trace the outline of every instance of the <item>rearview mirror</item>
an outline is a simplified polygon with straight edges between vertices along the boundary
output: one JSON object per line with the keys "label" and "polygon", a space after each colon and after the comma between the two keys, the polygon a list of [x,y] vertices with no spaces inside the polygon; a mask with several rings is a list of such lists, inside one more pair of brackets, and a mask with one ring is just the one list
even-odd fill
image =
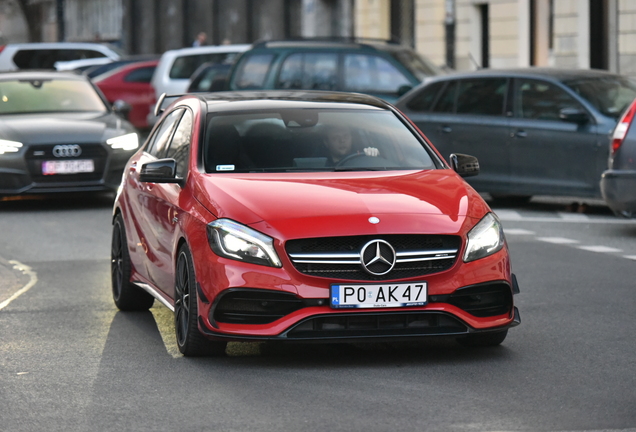
{"label": "rearview mirror", "polygon": [[462,154],[451,154],[449,160],[450,158],[450,164],[452,169],[458,174],[463,177],[467,177],[474,176],[478,175],[480,171],[479,163],[476,157],[468,155]]}
{"label": "rearview mirror", "polygon": [[398,96],[401,96],[405,94],[410,91],[413,87],[414,86],[408,85],[403,85],[399,87],[397,92]]}
{"label": "rearview mirror", "polygon": [[564,121],[569,122],[580,124],[586,123],[589,119],[588,114],[584,110],[577,108],[570,107],[566,107],[559,111],[559,115],[560,119]]}
{"label": "rearview mirror", "polygon": [[177,162],[173,159],[159,159],[142,165],[139,178],[140,182],[163,183],[175,183],[183,185],[184,180],[177,177],[176,173],[177,167]]}
{"label": "rearview mirror", "polygon": [[121,116],[122,118],[127,119],[132,109],[131,105],[125,101],[123,100],[117,100],[112,104],[112,108],[113,112]]}

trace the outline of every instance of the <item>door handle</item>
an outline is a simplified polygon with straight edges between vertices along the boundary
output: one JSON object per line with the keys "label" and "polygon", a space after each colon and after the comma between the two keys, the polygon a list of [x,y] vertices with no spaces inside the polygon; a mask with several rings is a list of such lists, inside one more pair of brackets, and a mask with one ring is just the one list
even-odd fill
{"label": "door handle", "polygon": [[515,133],[511,133],[511,138],[517,137],[518,138],[526,138],[527,136],[527,132],[523,130],[519,130]]}
{"label": "door handle", "polygon": [[448,133],[452,132],[452,128],[449,126],[443,126],[442,125],[441,130],[444,133]]}

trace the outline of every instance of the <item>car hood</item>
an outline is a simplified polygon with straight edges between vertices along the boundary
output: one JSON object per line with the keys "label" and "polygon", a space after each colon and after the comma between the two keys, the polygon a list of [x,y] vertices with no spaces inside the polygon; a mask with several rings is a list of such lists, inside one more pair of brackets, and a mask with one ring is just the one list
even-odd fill
{"label": "car hood", "polygon": [[[332,173],[295,174],[205,175],[203,181],[195,183],[200,186],[195,193],[198,200],[217,217],[232,219],[273,235],[291,238],[328,235],[333,236],[343,235],[410,232],[427,233],[458,233],[467,218],[481,218],[489,209],[487,205],[475,191],[452,170],[441,169],[428,171]],[[378,223],[370,222],[371,217],[379,219]]]}
{"label": "car hood", "polygon": [[131,131],[131,127],[117,116],[109,113],[71,113],[67,114],[8,115],[0,116],[0,138],[18,141],[24,144],[46,144],[88,142],[102,141],[106,138]]}

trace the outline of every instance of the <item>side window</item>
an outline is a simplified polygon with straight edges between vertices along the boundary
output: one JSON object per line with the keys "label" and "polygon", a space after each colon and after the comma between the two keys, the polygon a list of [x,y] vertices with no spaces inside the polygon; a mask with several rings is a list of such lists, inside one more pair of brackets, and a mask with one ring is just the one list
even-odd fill
{"label": "side window", "polygon": [[203,54],[182,56],[176,58],[170,70],[169,77],[175,79],[189,79],[199,66],[206,62],[217,63],[222,63],[232,57],[230,53],[209,53]]}
{"label": "side window", "polygon": [[453,81],[448,84],[439,97],[432,110],[433,112],[440,113],[454,113],[454,108],[456,95],[456,91],[458,86],[457,81]]}
{"label": "side window", "polygon": [[142,83],[150,83],[153,74],[156,67],[144,67],[132,71],[125,76],[124,80],[125,82]]}
{"label": "side window", "polygon": [[192,124],[193,120],[192,113],[186,109],[175,131],[174,135],[166,152],[165,157],[175,159],[177,162],[177,177],[185,178],[188,166],[188,159],[192,133]]}
{"label": "side window", "polygon": [[481,78],[477,79],[460,80],[459,88],[457,98],[457,105],[456,112],[459,114],[470,114],[500,116],[504,116],[504,105],[507,88],[507,78]]}
{"label": "side window", "polygon": [[157,158],[163,158],[165,153],[166,147],[174,131],[176,125],[178,121],[184,113],[184,109],[177,109],[164,118],[163,122],[157,130],[146,151]]}
{"label": "side window", "polygon": [[392,64],[384,58],[375,55],[357,54],[349,54],[345,56],[344,64],[345,90],[350,91],[388,93],[396,93],[401,86],[406,85],[410,85],[410,81]]}
{"label": "side window", "polygon": [[445,84],[444,80],[426,86],[406,104],[408,108],[414,111],[421,112],[425,112],[430,111],[433,103],[434,103],[437,96]]}
{"label": "side window", "polygon": [[237,72],[233,87],[238,90],[255,89],[261,89],[264,85],[269,69],[274,58],[273,54],[256,54],[248,57],[241,63]]}
{"label": "side window", "polygon": [[573,108],[584,109],[578,101],[562,89],[550,83],[538,80],[522,79],[517,79],[515,89],[515,117],[543,120],[560,120],[559,111],[564,108]]}
{"label": "side window", "polygon": [[276,87],[284,89],[302,89],[325,90],[335,90],[337,87],[337,78],[338,58],[337,54],[327,53],[299,53],[291,55],[285,59],[280,72]]}

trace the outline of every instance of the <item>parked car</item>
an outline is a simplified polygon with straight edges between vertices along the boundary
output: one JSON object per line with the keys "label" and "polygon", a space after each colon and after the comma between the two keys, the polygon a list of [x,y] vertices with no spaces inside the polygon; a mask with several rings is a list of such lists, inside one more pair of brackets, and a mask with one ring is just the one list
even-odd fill
{"label": "parked car", "polygon": [[[227,63],[204,63],[195,71],[191,77],[187,90],[188,93],[218,91],[222,89],[222,81],[226,79],[231,68],[231,64]],[[220,88],[215,88],[220,84]]]}
{"label": "parked car", "polygon": [[86,77],[74,73],[62,72],[23,71],[0,74],[0,195],[6,195],[74,191],[103,191],[116,190],[120,183],[124,164],[138,146],[138,138],[135,128],[116,114],[101,94]]}
{"label": "parked car", "polygon": [[158,64],[158,59],[144,62],[135,62],[123,65],[105,74],[99,76],[93,80],[94,84],[103,92],[108,101],[112,104],[118,100],[122,100],[129,104],[131,108],[127,118],[136,128],[144,130],[149,128],[147,117],[149,113],[149,107],[155,100],[155,96],[154,89],[150,83],[153,74]]}
{"label": "parked car", "polygon": [[518,290],[501,224],[480,196],[459,175],[477,175],[479,166],[474,156],[453,155],[450,169],[431,145],[398,111],[380,99],[360,94],[301,91],[195,93],[180,98],[168,107],[143,147],[128,162],[113,212],[112,259],[112,295],[120,310],[147,310],[156,299],[174,312],[178,348],[184,355],[223,354],[227,341],[345,342],[408,339],[438,336],[455,337],[462,345],[499,345],[520,318],[512,297]]}
{"label": "parked car", "polygon": [[258,43],[242,55],[230,73],[227,89],[233,90],[288,89],[341,91],[359,92],[374,95],[392,103],[400,96],[429,77],[444,73],[431,62],[408,47],[386,41],[355,39],[330,39],[271,41]]}
{"label": "parked car", "polygon": [[89,68],[96,66],[100,66],[106,64],[111,63],[113,60],[107,57],[96,57],[98,58],[83,59],[77,60],[63,61],[59,61],[55,62],[54,66],[55,70],[62,71],[71,71],[80,73]]}
{"label": "parked car", "polygon": [[[220,45],[183,48],[164,52],[161,57],[152,79],[151,84],[155,90],[156,100],[160,98],[162,94],[173,95],[180,95],[186,93],[192,74],[204,63],[231,63],[242,52],[248,49],[251,45],[245,44],[238,45]],[[148,117],[148,124],[153,125],[157,119],[151,112]],[[174,99],[167,98],[166,105]]]}
{"label": "parked car", "polygon": [[123,57],[118,60],[109,62],[101,65],[96,65],[91,67],[84,70],[83,73],[91,79],[93,79],[114,69],[132,63],[145,61],[158,60],[161,56],[151,54],[147,55],[142,55],[127,56]]}
{"label": "parked car", "polygon": [[636,110],[636,100],[634,100],[618,122],[613,132],[612,136],[608,168],[602,175],[600,185],[603,198],[610,208],[619,216],[630,218],[636,216],[636,128],[632,127]]}
{"label": "parked car", "polygon": [[52,42],[50,43],[24,43],[8,44],[0,47],[0,71],[10,71],[22,69],[55,69],[56,62],[62,62],[86,59],[107,58],[113,60],[117,60],[122,56],[114,47],[97,43]]}
{"label": "parked car", "polygon": [[636,97],[636,85],[626,77],[597,70],[572,70],[541,68],[526,68],[510,70],[487,70],[437,77],[406,94],[396,103],[397,107],[412,120],[445,157],[452,153],[470,153],[479,159],[481,172],[480,177],[468,180],[479,192],[488,192],[496,199],[507,199],[512,202],[524,202],[534,195],[552,195],[601,198],[599,183],[602,172],[607,168],[609,136],[624,109]]}

